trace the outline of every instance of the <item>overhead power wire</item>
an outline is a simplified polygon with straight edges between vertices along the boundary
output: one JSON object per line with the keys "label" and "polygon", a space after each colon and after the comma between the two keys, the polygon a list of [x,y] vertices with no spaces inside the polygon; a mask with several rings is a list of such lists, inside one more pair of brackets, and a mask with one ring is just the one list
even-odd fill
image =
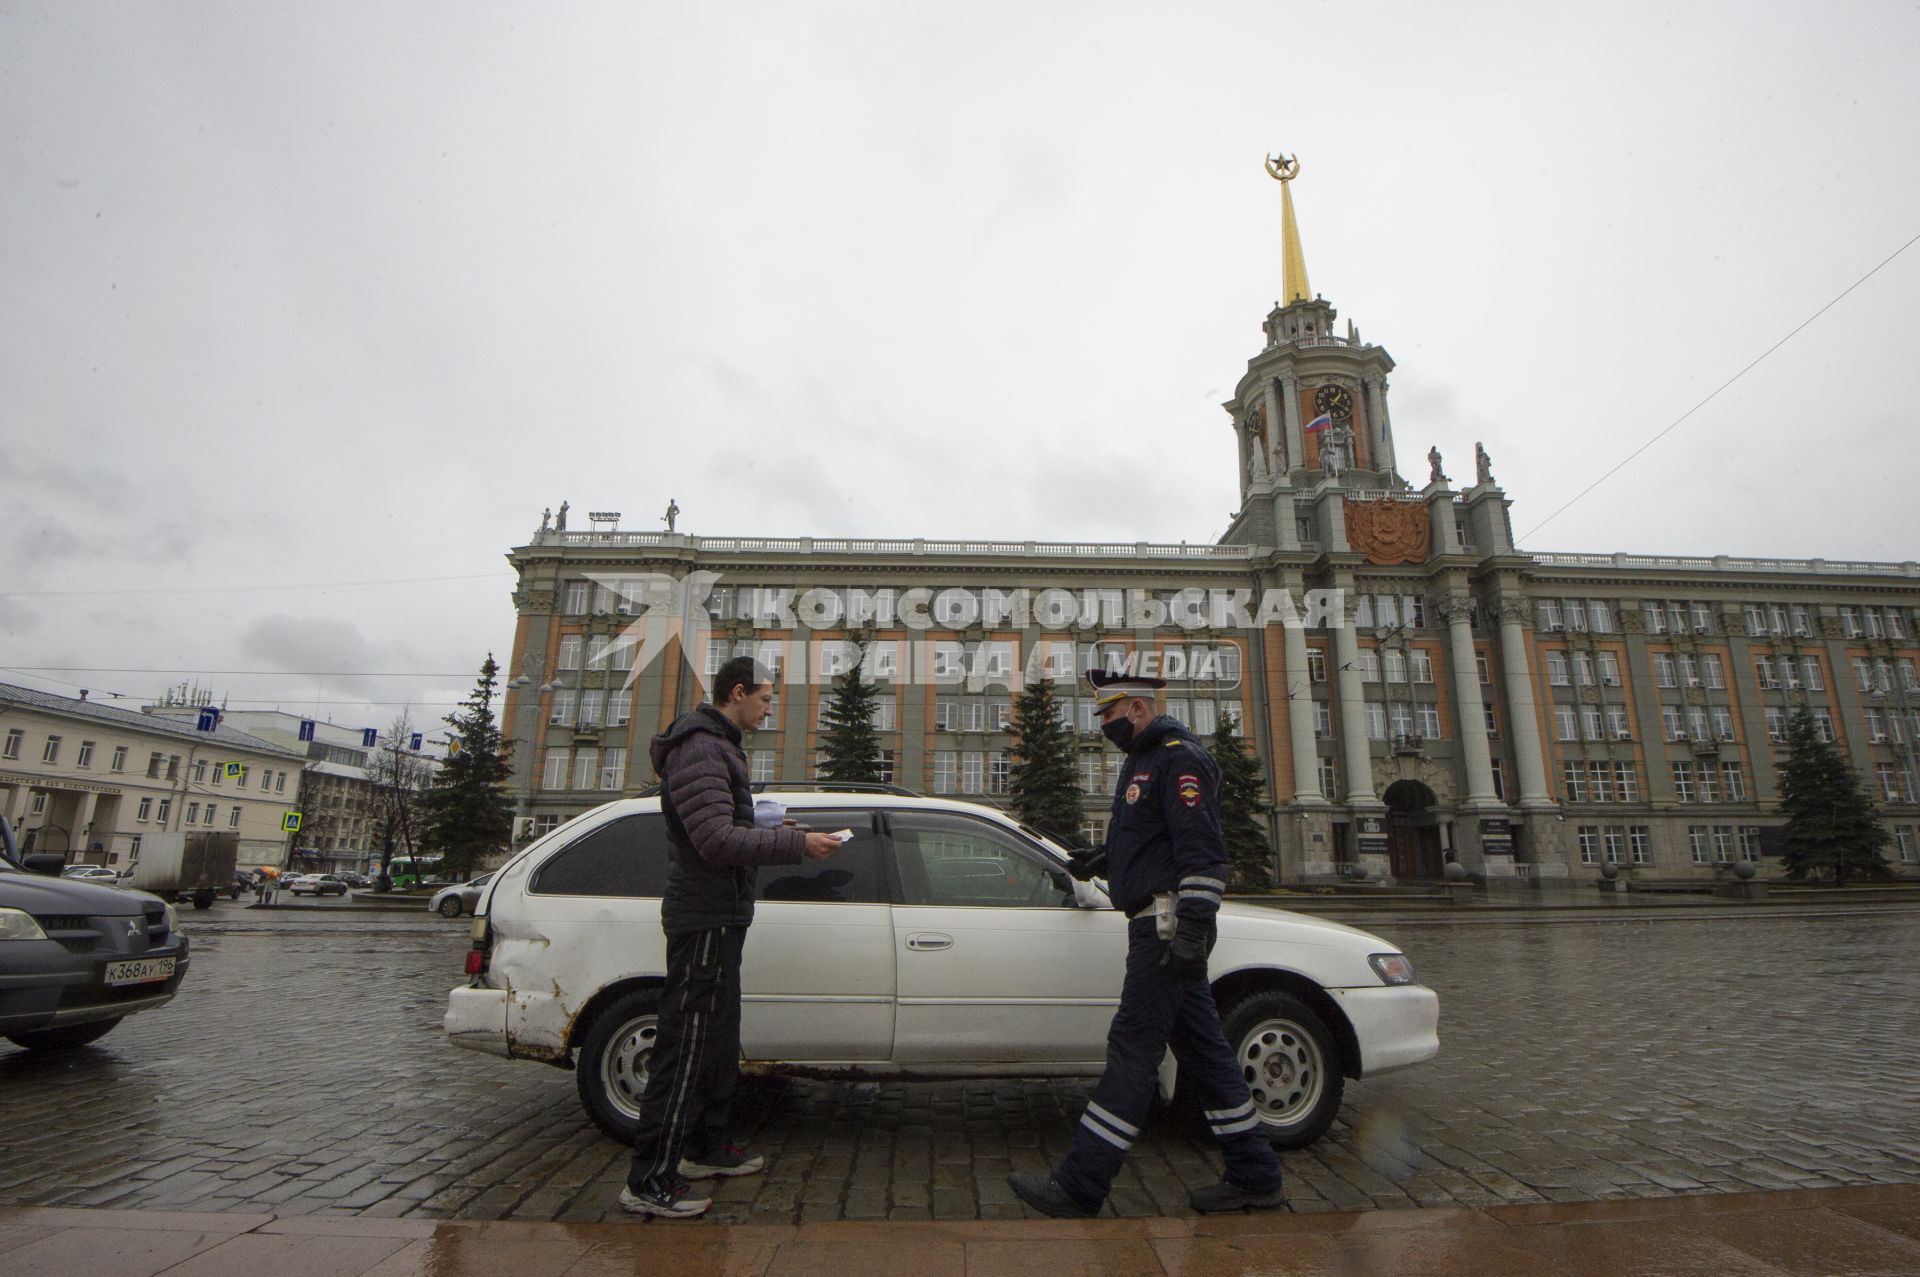
{"label": "overhead power wire", "polygon": [[396,672],[341,670],[289,670],[132,667],[19,666],[3,667],[19,671],[55,672],[167,674],[192,676],[205,675],[287,677],[346,677],[471,678],[476,675],[476,669],[456,673],[438,672]]}
{"label": "overhead power wire", "polygon": [[178,586],[91,590],[0,591],[0,598],[24,599],[45,598],[105,598],[172,597],[204,595],[268,594],[306,591],[323,592],[334,590],[363,589],[454,582],[514,579],[511,573],[491,572],[479,574],[436,576],[319,583],[217,586]]}
{"label": "overhead power wire", "polygon": [[1920,240],[1920,234],[1916,234],[1892,253],[1785,335],[1704,398],[1601,475],[1564,504],[1521,536],[1522,541],[1529,539],[1696,413],[1811,324]]}

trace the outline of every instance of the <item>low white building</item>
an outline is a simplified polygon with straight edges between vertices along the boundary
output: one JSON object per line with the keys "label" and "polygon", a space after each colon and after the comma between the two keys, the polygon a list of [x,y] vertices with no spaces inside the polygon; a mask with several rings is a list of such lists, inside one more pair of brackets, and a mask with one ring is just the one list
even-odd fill
{"label": "low white building", "polygon": [[[419,767],[429,776],[440,760],[431,752],[435,744],[423,731],[420,750],[412,749],[412,740],[389,741],[382,731],[370,743],[366,735],[374,729],[323,722],[283,710],[223,711],[223,723],[304,758],[298,799],[303,821],[285,863],[310,872],[369,871],[380,861],[383,837],[380,818],[378,763],[381,752],[397,748],[408,767]],[[202,707],[195,696],[190,704],[169,702],[145,707],[149,715],[194,720]],[[396,854],[404,854],[409,848],[396,847]]]}
{"label": "low white building", "polygon": [[143,837],[158,832],[228,832],[238,834],[242,866],[284,864],[289,835],[282,830],[285,815],[297,809],[302,755],[220,721],[203,731],[198,718],[158,716],[10,684],[0,684],[0,807],[28,849],[64,853],[72,860],[123,868],[136,860]]}

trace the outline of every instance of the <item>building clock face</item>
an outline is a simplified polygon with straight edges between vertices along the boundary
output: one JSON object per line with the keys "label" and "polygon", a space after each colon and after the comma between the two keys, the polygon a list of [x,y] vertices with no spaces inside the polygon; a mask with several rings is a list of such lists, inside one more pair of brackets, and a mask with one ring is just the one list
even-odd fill
{"label": "building clock face", "polygon": [[1328,415],[1338,421],[1346,421],[1351,419],[1353,412],[1352,394],[1343,386],[1333,385],[1324,385],[1317,390],[1314,401],[1316,412]]}

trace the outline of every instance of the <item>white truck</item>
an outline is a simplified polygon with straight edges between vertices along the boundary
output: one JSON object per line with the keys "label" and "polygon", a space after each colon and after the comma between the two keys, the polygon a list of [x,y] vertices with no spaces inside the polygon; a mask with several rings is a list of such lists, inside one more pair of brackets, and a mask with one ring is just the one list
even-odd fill
{"label": "white truck", "polygon": [[230,833],[200,833],[166,832],[144,836],[138,855],[119,885],[151,893],[171,902],[190,899],[196,909],[209,909],[218,893],[236,894],[235,878],[238,856],[238,836]]}

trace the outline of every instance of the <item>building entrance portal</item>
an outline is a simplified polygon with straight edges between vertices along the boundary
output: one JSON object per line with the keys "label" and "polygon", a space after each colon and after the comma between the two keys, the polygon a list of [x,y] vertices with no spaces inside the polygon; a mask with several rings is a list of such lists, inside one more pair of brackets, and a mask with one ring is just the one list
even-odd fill
{"label": "building entrance portal", "polygon": [[1435,795],[1428,786],[1418,780],[1404,779],[1390,785],[1383,796],[1388,810],[1388,848],[1391,873],[1398,879],[1440,879],[1443,873],[1443,858]]}

